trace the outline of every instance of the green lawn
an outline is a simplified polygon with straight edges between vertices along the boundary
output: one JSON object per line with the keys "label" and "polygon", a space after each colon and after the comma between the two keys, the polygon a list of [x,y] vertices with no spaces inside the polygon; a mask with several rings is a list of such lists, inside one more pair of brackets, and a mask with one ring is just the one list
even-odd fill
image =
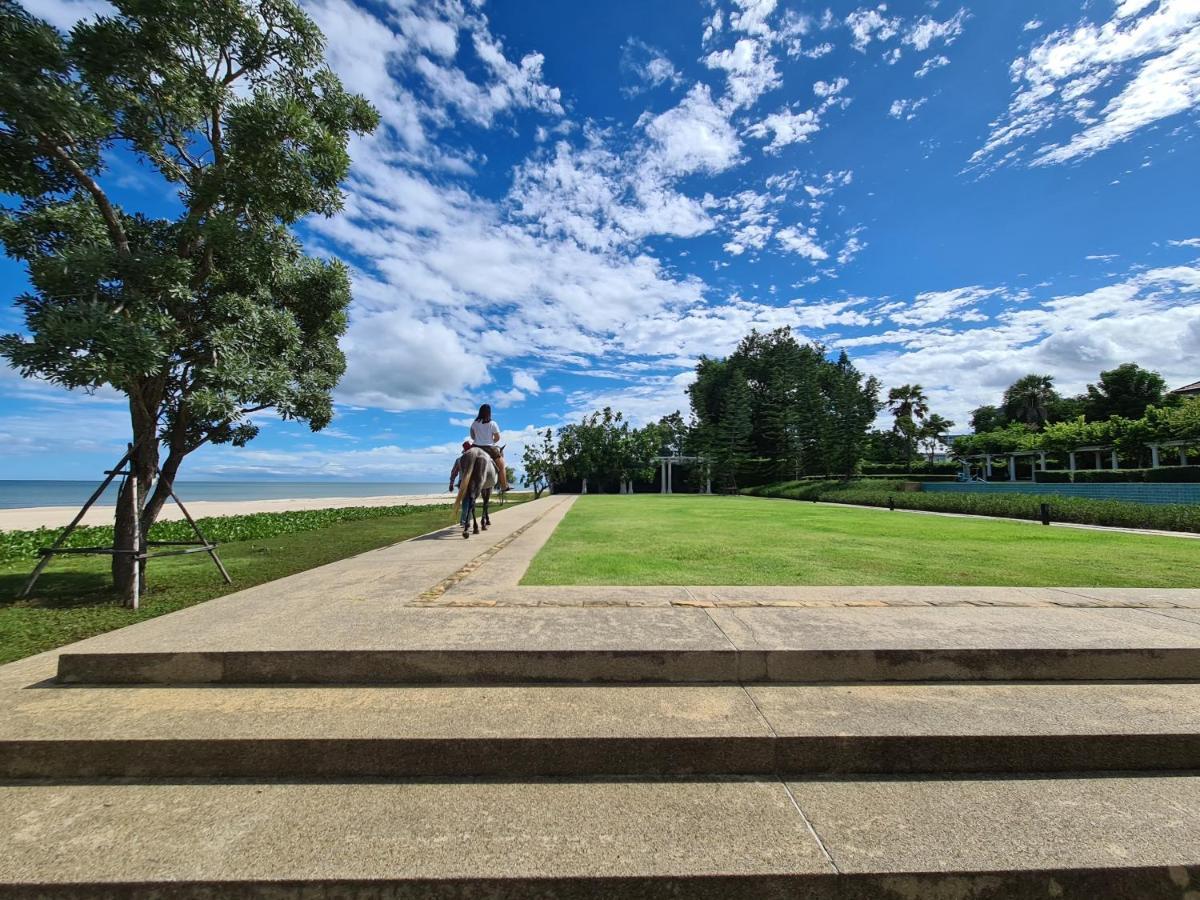
{"label": "green lawn", "polygon": [[580,497],[535,559],[521,583],[531,585],[905,585],[1200,587],[1200,540],[1106,532],[873,509],[859,509],[754,498],[638,495]]}
{"label": "green lawn", "polygon": [[223,582],[206,553],[170,557],[150,562],[147,591],[137,612],[121,607],[109,586],[107,557],[56,557],[38,583],[35,596],[26,601],[14,601],[35,562],[25,559],[0,564],[0,663],[11,661],[239,590],[420,535],[448,525],[453,517],[448,507],[420,507],[404,515],[344,522],[320,529],[222,544],[218,550],[235,583],[230,587]]}

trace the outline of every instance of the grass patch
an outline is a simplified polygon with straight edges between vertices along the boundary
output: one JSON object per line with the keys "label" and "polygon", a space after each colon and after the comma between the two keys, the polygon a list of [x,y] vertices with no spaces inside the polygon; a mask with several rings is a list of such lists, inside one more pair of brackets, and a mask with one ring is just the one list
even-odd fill
{"label": "grass patch", "polygon": [[890,498],[898,508],[1035,520],[1039,517],[1038,509],[1041,503],[1049,503],[1053,521],[1116,527],[1200,533],[1200,504],[1152,504],[1127,501],[1042,494],[973,492],[949,493],[904,492],[900,490],[901,481],[877,481],[859,480],[845,481],[803,480],[776,483],[745,489],[743,493],[752,496],[876,506],[887,506]]}
{"label": "grass patch", "polygon": [[[226,586],[206,553],[152,560],[140,610],[124,609],[110,587],[107,557],[57,557],[39,581],[35,596],[23,601],[14,600],[32,568],[33,560],[21,559],[0,564],[0,663],[8,662],[292,574],[395,543],[449,525],[453,518],[449,505],[390,507],[384,515],[342,516],[334,524],[222,543],[219,552],[235,583]],[[210,519],[201,523],[204,528],[222,520]],[[526,498],[509,499],[508,508]],[[322,517],[308,517],[302,521],[320,522]],[[245,521],[256,516],[226,517]],[[270,521],[254,525],[266,529]],[[288,514],[261,514],[274,517]]]}
{"label": "grass patch", "polygon": [[529,585],[876,585],[1200,587],[1200,545],[1188,539],[1043,527],[1024,523],[924,516],[883,510],[773,502],[745,497],[662,497],[648,496],[587,496],[577,501],[530,567],[521,583]]}

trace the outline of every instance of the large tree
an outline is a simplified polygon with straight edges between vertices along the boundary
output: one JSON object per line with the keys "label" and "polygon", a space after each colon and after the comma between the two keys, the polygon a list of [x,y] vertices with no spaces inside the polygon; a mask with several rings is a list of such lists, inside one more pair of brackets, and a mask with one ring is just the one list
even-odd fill
{"label": "large tree", "polygon": [[1124,363],[1113,369],[1101,372],[1097,383],[1088,385],[1084,402],[1088,419],[1094,421],[1105,421],[1111,416],[1118,416],[1129,419],[1138,419],[1145,415],[1148,406],[1162,406],[1167,390],[1166,381],[1156,372],[1145,369],[1133,363]]}
{"label": "large tree", "polygon": [[[131,552],[138,530],[143,539],[160,512],[185,457],[206,442],[245,444],[258,431],[248,415],[266,409],[321,429],[332,417],[331,391],[345,368],[337,340],[344,331],[350,295],[348,273],[339,262],[307,257],[289,227],[308,214],[332,215],[341,205],[349,136],[373,130],[379,117],[362,97],[348,93],[324,63],[322,34],[294,0],[112,0],[116,13],[78,24],[68,37],[9,0],[0,0],[0,190],[21,201],[0,213],[0,237],[9,255],[26,264],[32,289],[17,299],[27,333],[4,336],[0,351],[20,372],[71,388],[113,387],[127,396],[139,504],[117,503],[116,547]],[[178,192],[180,210],[170,219],[123,208],[110,193],[109,164],[115,154],[147,164]],[[113,555],[117,587],[131,592],[138,569],[128,553]]]}
{"label": "large tree", "polygon": [[1008,387],[1004,393],[1002,401],[1002,407],[1008,422],[1018,422],[1039,427],[1044,426],[1049,419],[1051,407],[1062,399],[1054,387],[1054,377],[1049,375],[1029,374],[1019,379]]}

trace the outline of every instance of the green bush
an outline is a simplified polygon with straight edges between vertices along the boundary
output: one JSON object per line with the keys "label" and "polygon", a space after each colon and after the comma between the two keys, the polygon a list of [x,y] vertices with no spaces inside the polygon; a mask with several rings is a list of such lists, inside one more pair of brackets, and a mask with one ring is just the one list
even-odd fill
{"label": "green bush", "polygon": [[861,464],[861,472],[863,476],[900,476],[941,475],[956,476],[961,469],[961,465],[953,461],[944,461],[931,463],[925,461],[914,463],[911,473],[907,472],[905,466],[891,463],[873,463],[865,462]]}
{"label": "green bush", "polygon": [[1050,470],[1040,471],[1035,469],[1034,476],[1035,483],[1071,483],[1072,479],[1072,472],[1069,470]]}
{"label": "green bush", "polygon": [[1035,471],[1035,481],[1039,483],[1137,483],[1200,483],[1200,466],[1189,465],[1145,469],[1095,470],[1059,470]]}
{"label": "green bush", "polygon": [[1200,465],[1188,465],[1184,466],[1166,466],[1158,468],[1144,470],[1144,481],[1152,483],[1200,483]]}
{"label": "green bush", "polygon": [[[402,505],[381,507],[351,507],[250,514],[199,519],[198,523],[207,538],[218,543],[268,538],[280,535],[315,530],[339,523],[373,518],[406,516],[429,506]],[[36,557],[39,548],[49,547],[63,529],[40,528],[35,530],[0,532],[0,562]],[[113,542],[112,526],[81,526],[72,533],[65,545],[69,548],[111,546]],[[186,521],[160,521],[151,528],[149,539],[161,541],[188,541],[196,539],[194,533]]]}
{"label": "green bush", "polygon": [[905,492],[900,489],[901,482],[861,481],[810,481],[806,482],[784,482],[743,490],[746,495],[886,507],[890,500],[898,508],[1037,520],[1041,503],[1050,503],[1052,520],[1070,523],[1189,532],[1200,532],[1200,504],[1144,504],[1135,502],[1021,493],[949,492],[943,493]]}

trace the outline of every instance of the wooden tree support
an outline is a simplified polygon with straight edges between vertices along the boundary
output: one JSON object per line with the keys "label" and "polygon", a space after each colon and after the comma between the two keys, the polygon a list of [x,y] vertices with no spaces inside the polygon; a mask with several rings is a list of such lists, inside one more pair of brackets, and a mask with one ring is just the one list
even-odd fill
{"label": "wooden tree support", "polygon": [[[141,541],[140,526],[140,511],[136,478],[130,482],[129,501],[134,507],[135,547],[140,549],[126,550],[108,547],[66,548],[62,546],[84,517],[118,475],[129,481],[133,474],[132,469],[126,468],[135,450],[135,445],[130,445],[126,453],[112,470],[106,471],[104,480],[50,547],[37,550],[40,559],[17,598],[25,598],[30,594],[37,581],[55,555],[74,554],[103,555],[131,555],[136,562],[132,595],[129,599],[129,605],[136,610],[139,606],[141,589],[141,563],[148,559],[207,551],[227,585],[233,583],[217,552],[218,544],[207,539],[172,487],[169,492],[171,497],[196,535],[198,541]],[[180,548],[147,553],[142,546]]]}

